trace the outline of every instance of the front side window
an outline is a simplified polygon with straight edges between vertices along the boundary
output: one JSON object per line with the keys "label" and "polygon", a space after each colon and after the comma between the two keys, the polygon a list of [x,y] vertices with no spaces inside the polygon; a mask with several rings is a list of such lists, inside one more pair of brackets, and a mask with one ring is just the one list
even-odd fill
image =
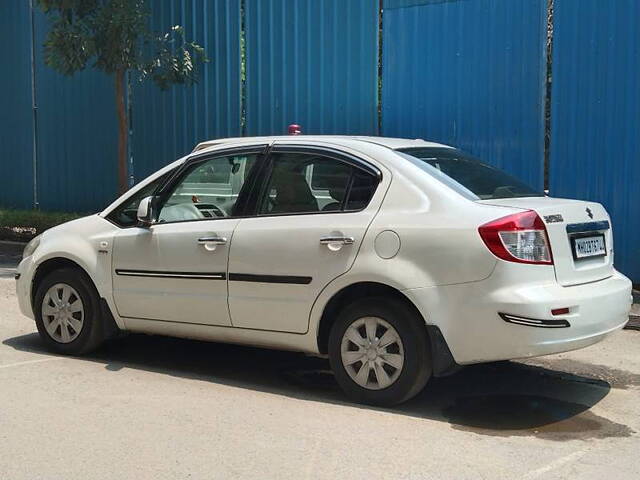
{"label": "front side window", "polygon": [[173,187],[168,194],[163,196],[157,219],[158,223],[175,222],[236,216],[239,195],[257,160],[258,154],[251,154],[233,155],[211,158],[195,164],[190,167]]}
{"label": "front side window", "polygon": [[480,199],[493,199],[523,197],[536,197],[543,196],[542,192],[537,191],[503,171],[482,162],[456,149],[438,148],[411,148],[399,150],[407,159],[435,177],[442,181],[442,175],[446,176]]}
{"label": "front side window", "polygon": [[378,184],[378,179],[373,175],[338,159],[305,153],[274,153],[272,157],[272,170],[262,199],[259,204],[258,214],[263,215],[328,212],[332,211],[360,210],[368,204]]}
{"label": "front side window", "polygon": [[137,213],[138,205],[143,198],[153,195],[163,183],[167,180],[170,175],[174,173],[173,169],[148,184],[119,206],[114,209],[108,216],[107,218],[119,226],[125,228],[134,226],[138,224]]}

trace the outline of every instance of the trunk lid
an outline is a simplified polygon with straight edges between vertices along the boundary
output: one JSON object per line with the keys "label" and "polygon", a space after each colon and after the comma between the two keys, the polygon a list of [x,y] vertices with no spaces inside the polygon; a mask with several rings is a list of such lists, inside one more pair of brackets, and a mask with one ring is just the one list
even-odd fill
{"label": "trunk lid", "polygon": [[[559,284],[567,286],[597,281],[613,275],[613,237],[609,216],[603,206],[593,202],[545,197],[527,197],[484,200],[478,201],[483,204],[534,210],[542,219],[546,226],[553,256],[556,278]],[[600,235],[604,236],[606,254],[599,256],[584,256],[591,247],[584,246],[584,242],[589,242],[593,239],[597,239]],[[576,247],[576,239],[581,239]]]}

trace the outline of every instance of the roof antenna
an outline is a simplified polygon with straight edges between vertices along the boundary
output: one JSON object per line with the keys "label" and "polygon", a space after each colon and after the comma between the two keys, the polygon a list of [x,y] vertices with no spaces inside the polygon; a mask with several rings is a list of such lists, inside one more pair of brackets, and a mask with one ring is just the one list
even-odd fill
{"label": "roof antenna", "polygon": [[296,124],[290,124],[288,127],[288,134],[291,135],[298,135],[302,134],[302,131],[300,125]]}

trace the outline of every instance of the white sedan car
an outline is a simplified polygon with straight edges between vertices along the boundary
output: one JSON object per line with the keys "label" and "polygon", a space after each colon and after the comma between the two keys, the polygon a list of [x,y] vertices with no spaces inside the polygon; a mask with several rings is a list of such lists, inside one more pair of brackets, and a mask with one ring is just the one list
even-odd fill
{"label": "white sedan car", "polygon": [[631,302],[631,282],[614,269],[611,223],[606,210],[597,203],[545,197],[512,177],[449,146],[417,140],[370,137],[324,136],[292,136],[228,139],[202,143],[190,155],[172,163],[140,183],[100,213],[51,228],[28,245],[16,276],[21,311],[35,320],[43,341],[58,354],[86,354],[120,331],[177,336],[328,355],[337,382],[354,401],[383,405],[399,404],[418,393],[432,376],[449,375],[462,365],[556,353],[589,346],[625,325]]}

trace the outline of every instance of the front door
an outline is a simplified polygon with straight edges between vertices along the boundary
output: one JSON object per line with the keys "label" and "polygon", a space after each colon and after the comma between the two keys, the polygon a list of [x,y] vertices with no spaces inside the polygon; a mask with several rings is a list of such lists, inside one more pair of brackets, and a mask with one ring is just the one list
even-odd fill
{"label": "front door", "polygon": [[175,181],[161,192],[157,202],[157,221],[149,228],[134,227],[122,230],[114,240],[113,271],[114,297],[119,316],[164,321],[231,326],[227,302],[227,266],[231,238],[240,218],[245,181],[254,167],[258,156],[258,152],[235,152],[207,158],[199,158],[189,163]]}
{"label": "front door", "polygon": [[348,270],[354,261],[363,238],[383,197],[382,187],[378,188],[381,173],[374,168],[349,158],[327,152],[276,146],[272,151],[267,167],[261,195],[257,200],[255,217],[241,219],[235,230],[229,258],[229,306],[234,327],[301,333],[307,332],[310,311],[313,303],[323,288],[331,281]]}

